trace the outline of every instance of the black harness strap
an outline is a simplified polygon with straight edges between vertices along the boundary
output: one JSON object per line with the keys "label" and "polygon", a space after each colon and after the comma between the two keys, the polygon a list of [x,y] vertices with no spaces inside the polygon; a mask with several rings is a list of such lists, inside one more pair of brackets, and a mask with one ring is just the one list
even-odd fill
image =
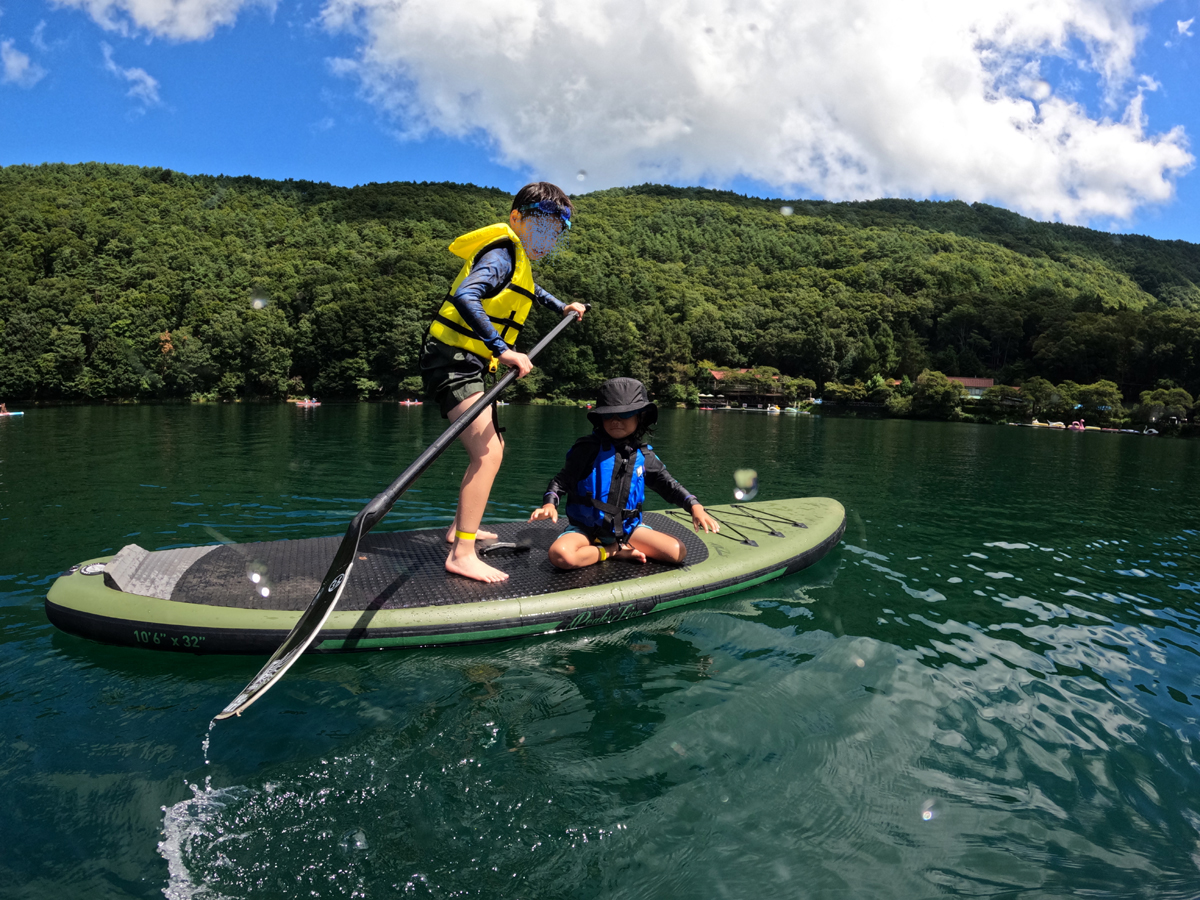
{"label": "black harness strap", "polygon": [[434,320],[454,331],[467,337],[477,339],[481,338],[474,330],[459,324],[438,313],[434,316]]}
{"label": "black harness strap", "polygon": [[624,519],[638,511],[626,508],[632,483],[634,466],[632,459],[618,454],[621,469],[614,471],[608,494],[609,502],[603,502],[594,498],[590,499],[592,506],[608,515],[613,523],[614,535],[619,543],[625,538]]}
{"label": "black harness strap", "polygon": [[[511,311],[506,318],[500,318],[489,316],[488,318],[497,329],[502,339],[511,346],[514,345],[516,340],[520,333],[523,324],[517,321],[515,315],[515,311]],[[515,332],[511,341],[507,336],[509,329]]]}

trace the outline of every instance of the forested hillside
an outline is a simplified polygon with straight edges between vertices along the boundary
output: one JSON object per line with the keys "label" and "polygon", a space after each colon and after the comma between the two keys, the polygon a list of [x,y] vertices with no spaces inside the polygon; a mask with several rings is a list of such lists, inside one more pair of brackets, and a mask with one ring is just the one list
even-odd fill
{"label": "forested hillside", "polygon": [[[821,384],[917,375],[926,368],[1017,383],[1038,375],[1054,382],[1114,380],[1129,399],[1166,381],[1200,393],[1200,246],[1039,223],[984,205],[899,201],[839,204],[797,201],[783,205],[715,191],[644,186],[577,197],[575,226],[566,247],[535,269],[538,282],[563,299],[590,302],[594,312],[549,349],[524,391],[579,395],[613,374],[640,375],[666,400],[692,393],[703,364],[768,367]],[[187,175],[160,169],[90,164],[0,168],[0,400],[59,401],[141,398],[324,396],[381,397],[412,389],[423,330],[459,267],[446,245],[457,235],[506,216],[510,198],[501,192],[464,185],[392,183],[346,189],[306,182]],[[539,310],[522,344],[552,324]]]}

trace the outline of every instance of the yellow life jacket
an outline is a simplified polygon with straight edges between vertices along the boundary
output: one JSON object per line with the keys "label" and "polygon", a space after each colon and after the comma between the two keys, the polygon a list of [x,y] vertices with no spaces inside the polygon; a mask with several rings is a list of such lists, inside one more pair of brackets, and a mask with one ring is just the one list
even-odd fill
{"label": "yellow life jacket", "polygon": [[510,347],[514,346],[521,329],[531,309],[535,288],[530,262],[518,237],[506,223],[497,223],[460,236],[448,248],[466,261],[429,328],[430,335],[445,344],[468,351],[495,364],[492,351],[459,314],[450,298],[467,276],[477,258],[488,251],[501,246],[513,253],[514,270],[510,281],[495,294],[482,300],[483,308],[499,335]]}

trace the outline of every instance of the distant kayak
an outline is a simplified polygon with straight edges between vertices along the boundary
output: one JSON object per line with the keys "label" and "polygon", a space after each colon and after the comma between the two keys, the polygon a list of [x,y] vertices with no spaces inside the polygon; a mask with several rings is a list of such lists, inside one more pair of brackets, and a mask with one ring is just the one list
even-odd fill
{"label": "distant kayak", "polygon": [[10,417],[23,416],[25,412],[21,411],[12,411],[0,413],[0,417]]}

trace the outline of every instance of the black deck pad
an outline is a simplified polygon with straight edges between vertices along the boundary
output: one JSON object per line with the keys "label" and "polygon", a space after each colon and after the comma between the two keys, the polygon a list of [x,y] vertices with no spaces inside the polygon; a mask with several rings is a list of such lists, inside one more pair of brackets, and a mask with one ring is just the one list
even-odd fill
{"label": "black deck pad", "polygon": [[[363,539],[339,607],[344,610],[390,609],[434,606],[526,597],[623,581],[673,569],[651,561],[641,565],[616,560],[573,571],[559,571],[548,561],[547,550],[563,529],[563,523],[537,522],[489,524],[500,540],[530,547],[528,552],[497,551],[486,556],[488,563],[510,574],[508,581],[490,585],[447,574],[443,567],[448,550],[444,528],[402,532],[369,534]],[[342,538],[330,537],[221,546],[194,563],[177,582],[170,600],[211,606],[296,611],[305,610],[313,598]],[[661,514],[646,513],[647,526],[680,539],[687,548],[687,566],[698,564],[708,558],[708,549],[685,524]],[[259,582],[250,579],[257,572]],[[269,596],[260,594],[265,586]]]}

